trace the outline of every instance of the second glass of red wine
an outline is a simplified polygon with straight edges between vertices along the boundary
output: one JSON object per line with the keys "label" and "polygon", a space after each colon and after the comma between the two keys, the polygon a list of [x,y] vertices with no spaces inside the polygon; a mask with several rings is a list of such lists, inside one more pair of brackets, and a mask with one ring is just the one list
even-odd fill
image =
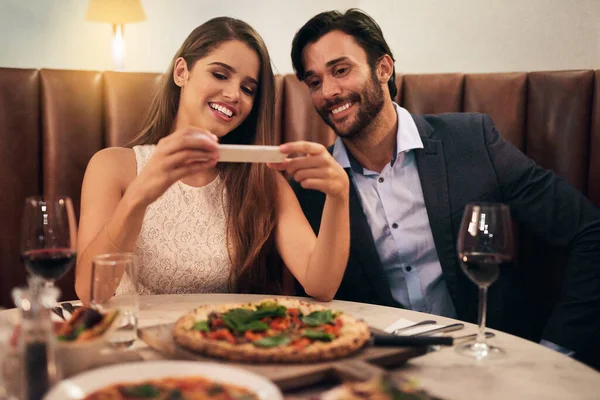
{"label": "second glass of red wine", "polygon": [[26,197],[23,213],[21,232],[21,256],[27,270],[34,279],[30,279],[30,285],[41,285],[52,286],[72,268],[76,260],[76,223],[74,209],[71,199],[65,196],[61,197]]}
{"label": "second glass of red wine", "polygon": [[457,246],[459,261],[464,272],[479,288],[479,329],[477,337],[474,343],[469,343],[456,348],[459,353],[479,359],[487,359],[503,355],[502,349],[487,344],[485,338],[487,295],[488,287],[498,279],[502,265],[512,261],[514,253],[514,247],[510,211],[508,206],[500,203],[475,203],[466,205],[460,229]]}

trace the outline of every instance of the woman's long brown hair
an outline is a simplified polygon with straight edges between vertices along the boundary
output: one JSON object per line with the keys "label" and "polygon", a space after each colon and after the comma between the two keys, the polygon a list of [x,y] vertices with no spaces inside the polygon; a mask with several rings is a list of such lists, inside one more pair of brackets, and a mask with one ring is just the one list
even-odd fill
{"label": "woman's long brown hair", "polygon": [[[231,261],[233,266],[230,276],[230,284],[237,292],[252,293],[280,293],[282,286],[282,264],[275,248],[274,236],[276,225],[278,205],[278,191],[275,173],[263,164],[233,163],[219,163],[217,168],[225,186],[228,206],[227,238]],[[243,123],[221,139],[221,143],[271,145],[274,123],[274,78],[269,55],[264,42],[258,33],[244,21],[226,17],[218,17],[210,20],[195,29],[186,39],[174,57],[160,87],[143,121],[141,131],[129,145],[154,144],[172,132],[179,104],[180,89],[174,82],[173,76],[175,61],[182,56],[190,71],[197,60],[206,56],[224,42],[238,39],[256,52],[261,62],[259,85],[251,112]]]}

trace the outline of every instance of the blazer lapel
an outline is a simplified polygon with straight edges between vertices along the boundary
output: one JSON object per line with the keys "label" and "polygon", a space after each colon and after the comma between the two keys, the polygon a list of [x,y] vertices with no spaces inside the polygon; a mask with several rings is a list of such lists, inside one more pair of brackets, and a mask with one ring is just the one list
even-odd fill
{"label": "blazer lapel", "polygon": [[437,252],[445,280],[450,294],[455,305],[457,305],[459,296],[456,272],[456,255],[453,235],[451,225],[451,211],[449,199],[446,165],[442,143],[440,140],[432,139],[433,129],[427,121],[420,116],[412,115],[423,142],[423,149],[416,149],[416,160],[426,208]]}

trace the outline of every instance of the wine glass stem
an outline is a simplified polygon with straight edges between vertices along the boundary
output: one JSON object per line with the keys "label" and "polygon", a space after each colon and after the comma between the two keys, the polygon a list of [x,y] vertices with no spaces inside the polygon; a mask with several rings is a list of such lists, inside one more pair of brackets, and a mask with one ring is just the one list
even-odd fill
{"label": "wine glass stem", "polygon": [[34,275],[30,275],[27,280],[28,281],[28,285],[33,292],[38,292],[43,288],[45,287],[45,283],[46,281],[38,276]]}
{"label": "wine glass stem", "polygon": [[488,290],[487,286],[482,286],[484,287],[479,287],[479,314],[478,318],[479,322],[479,328],[476,340],[477,343],[485,343],[485,328],[486,322],[487,300],[487,290]]}

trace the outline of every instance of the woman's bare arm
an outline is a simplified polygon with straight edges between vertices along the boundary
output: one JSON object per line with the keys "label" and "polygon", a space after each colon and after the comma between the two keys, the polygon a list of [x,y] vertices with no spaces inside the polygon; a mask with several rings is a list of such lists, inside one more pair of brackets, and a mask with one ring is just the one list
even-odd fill
{"label": "woman's bare arm", "polygon": [[276,240],[279,251],[286,265],[303,287],[307,294],[321,301],[332,300],[341,283],[348,262],[350,241],[349,204],[349,180],[347,174],[321,144],[307,142],[293,142],[281,146],[282,151],[288,153],[305,153],[306,157],[300,157],[289,160],[283,165],[271,164],[274,169],[286,169],[304,188],[322,191],[326,194],[326,198],[318,237],[316,237],[305,216],[291,187],[281,175],[278,176],[279,200],[279,211]]}
{"label": "woman's bare arm", "polygon": [[[75,288],[78,295],[85,304],[90,301],[90,295],[92,260],[96,255],[109,252],[134,251],[146,208],[168,189],[174,182],[215,167],[218,157],[217,137],[190,127],[176,132],[160,140],[151,158],[138,176],[134,151],[130,149],[110,148],[98,152],[91,160],[86,171],[82,187],[81,206]],[[111,296],[117,288],[107,287],[108,292],[98,295]]]}

